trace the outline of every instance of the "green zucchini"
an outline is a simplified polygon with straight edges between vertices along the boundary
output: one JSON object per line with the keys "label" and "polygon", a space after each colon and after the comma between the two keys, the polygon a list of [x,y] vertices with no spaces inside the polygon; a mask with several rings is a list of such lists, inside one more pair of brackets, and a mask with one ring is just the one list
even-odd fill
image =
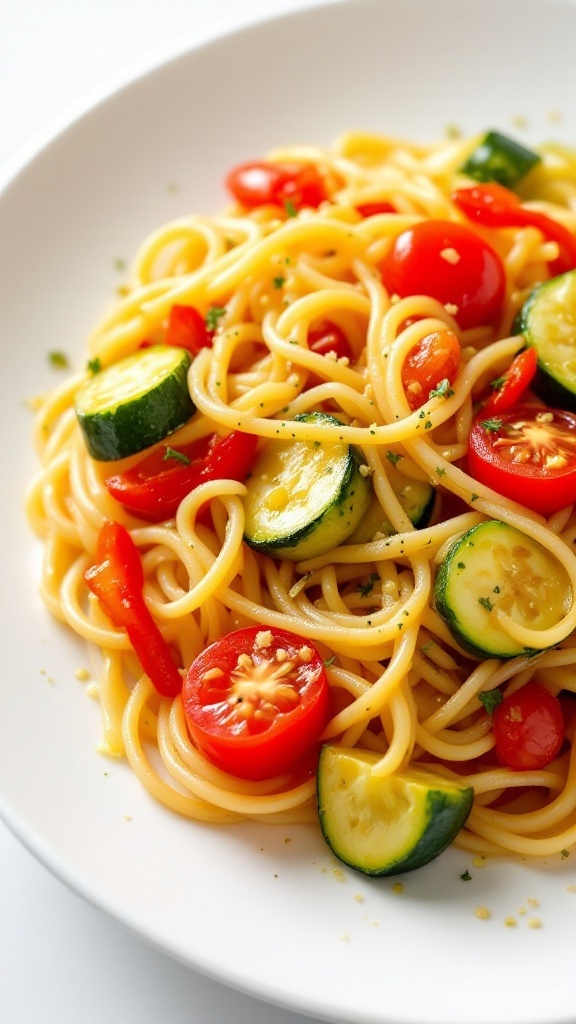
{"label": "green zucchini", "polygon": [[576,270],[572,270],[549,280],[536,287],[530,294],[519,312],[514,328],[515,333],[523,335],[527,346],[532,347],[536,350],[538,361],[537,373],[532,385],[534,391],[550,405],[576,412]]}
{"label": "green zucchini", "polygon": [[[319,555],[341,544],[356,528],[367,508],[372,490],[371,480],[359,471],[363,461],[361,453],[354,447],[342,442],[292,441],[269,441],[246,482],[247,492],[244,498],[245,523],[244,536],[247,543],[254,548],[270,555],[295,561]],[[334,417],[319,413],[296,416],[297,420],[340,425]]]}
{"label": "green zucchini", "polygon": [[459,170],[480,183],[493,181],[513,190],[516,186],[541,160],[540,155],[497,131],[488,131]]}
{"label": "green zucchini", "polygon": [[125,458],[156,444],[190,419],[195,410],[187,385],[187,372],[191,362],[190,354],[186,349],[173,346],[157,345],[139,350],[95,374],[79,390],[75,399],[75,410],[89,453],[96,460],[109,461]]}
{"label": "green zucchini", "polygon": [[500,607],[517,623],[536,631],[556,626],[571,606],[572,594],[568,575],[559,561],[540,544],[508,524],[495,520],[487,520],[475,526],[451,545],[436,574],[434,596],[436,608],[460,646],[471,654],[484,658],[511,658],[528,653],[535,653],[537,649],[525,648],[505,632],[494,612]]}
{"label": "green zucchini", "polygon": [[[410,479],[392,466],[387,471],[389,481],[402,507],[415,528],[423,528],[429,523],[434,507],[436,495],[435,489],[426,481]],[[348,539],[347,543],[369,543],[377,533],[390,537],[396,532],[392,524],[384,512],[376,495],[373,492],[368,508],[359,525]]]}
{"label": "green zucchini", "polygon": [[382,757],[371,751],[326,745],[321,748],[317,776],[318,810],[322,833],[331,850],[339,860],[368,875],[385,876],[411,871],[429,863],[453,842],[469,815],[473,801],[473,789],[467,785],[416,767],[396,772],[383,778],[373,772]]}

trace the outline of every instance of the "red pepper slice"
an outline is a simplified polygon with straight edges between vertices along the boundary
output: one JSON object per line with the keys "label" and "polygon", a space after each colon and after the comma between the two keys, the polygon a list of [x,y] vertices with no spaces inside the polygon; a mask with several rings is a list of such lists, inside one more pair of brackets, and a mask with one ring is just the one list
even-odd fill
{"label": "red pepper slice", "polygon": [[205,320],[199,311],[193,306],[174,304],[171,308],[167,325],[165,341],[167,345],[186,348],[194,354],[198,354],[201,349],[212,346],[214,332],[208,330]]}
{"label": "red pepper slice", "polygon": [[489,227],[516,227],[531,226],[539,229],[546,240],[557,242],[559,255],[551,264],[552,277],[576,268],[576,239],[565,227],[541,212],[526,209],[516,194],[496,183],[487,183],[456,190],[452,197],[455,203],[470,219]]}
{"label": "red pepper slice", "polygon": [[519,402],[535,376],[537,369],[537,356],[535,348],[528,348],[523,350],[515,357],[503,376],[495,383],[495,389],[483,406],[482,413],[484,418],[497,415],[498,413],[506,411]]}
{"label": "red pepper slice", "polygon": [[181,692],[182,678],[171,656],[168,646],[144,601],[143,592],[144,578],[142,564],[138,550],[126,528],[117,522],[106,520],[100,531],[96,552],[96,562],[83,575],[88,587],[97,597],[102,609],[114,626],[125,629],[144,670],[160,695],[166,697],[173,697]]}
{"label": "red pepper slice", "polygon": [[245,478],[252,464],[258,441],[256,436],[235,431],[223,438],[215,434],[174,450],[165,445],[157,448],[131,469],[108,477],[106,483],[109,493],[127,509],[150,521],[158,522],[175,516],[179,504],[194,488],[207,481],[219,479],[231,479],[241,481]]}

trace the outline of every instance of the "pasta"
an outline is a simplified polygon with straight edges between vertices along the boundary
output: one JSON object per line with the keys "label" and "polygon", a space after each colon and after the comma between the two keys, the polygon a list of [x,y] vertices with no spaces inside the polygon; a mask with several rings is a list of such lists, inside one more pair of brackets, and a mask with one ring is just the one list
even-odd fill
{"label": "pasta", "polygon": [[[160,697],[135,655],[125,629],[113,626],[83,576],[94,563],[101,526],[109,519],[126,526],[143,560],[145,605],[180,666],[186,670],[209,644],[244,626],[287,630],[315,646],[325,663],[333,702],[322,740],[374,752],[381,778],[415,764],[474,787],[474,806],[455,842],[480,854],[552,855],[576,843],[576,769],[570,717],[562,749],[543,768],[516,770],[498,762],[490,714],[479,695],[516,692],[529,681],[542,683],[552,694],[576,693],[576,555],[576,514],[571,505],[544,516],[471,477],[465,459],[477,404],[524,346],[514,320],[534,286],[552,276],[560,247],[537,224],[491,227],[471,224],[453,199],[456,187],[471,183],[460,170],[479,140],[468,138],[423,145],[358,132],[341,135],[330,148],[295,146],[276,150],[267,158],[273,166],[314,166],[328,198],[314,205],[264,202],[249,209],[237,201],[216,216],[184,216],[152,233],[135,257],[128,285],[87,342],[89,365],[41,400],[34,433],[42,465],[27,495],[27,516],[45,545],[41,592],[50,612],[88,642],[102,718],[102,753],[125,758],[151,795],[179,814],[210,822],[233,822],[246,817],[271,822],[317,822],[315,774],[294,769],[271,779],[237,778],[210,761],[192,741],[180,697]],[[389,529],[355,542],[353,535],[324,553],[298,559],[271,556],[246,543],[246,481],[207,479],[182,500],[175,514],[151,523],[114,499],[107,486],[111,463],[89,457],[74,401],[90,377],[149,345],[164,344],[168,316],[175,305],[198,309],[210,324],[210,343],[200,347],[188,370],[188,390],[197,411],[168,436],[171,450],[236,431],[258,438],[258,451],[279,441],[354,445]],[[545,549],[565,575],[569,599],[556,619],[537,631],[501,609],[495,612],[502,634],[526,649],[514,657],[479,657],[462,646],[439,611],[433,593],[438,570],[455,539],[489,520],[508,525]],[[506,275],[498,315],[464,325],[457,304],[419,293],[400,295],[384,285],[381,267],[399,235],[422,222],[464,223],[497,253]],[[541,147],[524,203],[576,235],[576,155],[555,146]],[[454,379],[411,404],[405,376],[406,359],[425,338],[448,331],[458,339],[462,361]],[[433,486],[434,508],[430,522],[417,529],[399,498],[394,473],[404,480]],[[311,343],[326,324],[346,341],[347,356]],[[140,452],[119,460],[114,472],[130,471],[142,459]],[[445,250],[444,260],[457,262],[460,254]]]}

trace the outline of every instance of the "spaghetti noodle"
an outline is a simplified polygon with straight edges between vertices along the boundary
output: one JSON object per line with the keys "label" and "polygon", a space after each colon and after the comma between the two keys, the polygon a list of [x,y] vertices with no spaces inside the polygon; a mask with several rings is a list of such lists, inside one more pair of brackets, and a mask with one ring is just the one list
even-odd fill
{"label": "spaghetti noodle", "polygon": [[[492,227],[470,224],[453,199],[456,187],[468,183],[460,171],[478,140],[466,139],[426,145],[350,132],[329,148],[289,147],[270,154],[271,165],[314,166],[323,184],[325,198],[314,205],[264,202],[251,209],[237,202],[217,216],[186,216],[155,231],[136,255],[128,287],[88,340],[89,367],[46,396],[37,415],[35,437],[42,465],[28,495],[27,512],[45,550],[41,590],[49,610],[90,644],[103,722],[102,752],[126,759],[151,795],[182,815],[216,823],[251,817],[272,822],[317,821],[314,776],[297,772],[258,781],[236,778],[212,764],[190,739],[181,699],[160,697],[142,670],[124,629],[114,627],[86,587],[84,574],[94,562],[99,532],[106,519],[124,524],[143,558],[145,606],[185,670],[208,645],[241,626],[285,629],[314,644],[326,662],[333,707],[323,740],[376,752],[382,778],[411,763],[469,782],[475,792],[474,807],[456,842],[478,853],[513,852],[527,856],[556,854],[576,842],[576,758],[572,751],[572,718],[560,753],[538,770],[514,770],[498,763],[490,716],[478,696],[497,689],[511,694],[531,679],[555,693],[576,693],[576,602],[571,598],[556,621],[539,632],[498,611],[503,633],[531,650],[513,658],[478,657],[462,648],[434,603],[434,577],[452,541],[488,519],[507,524],[546,549],[566,574],[571,595],[576,594],[576,515],[571,506],[544,517],[471,478],[464,463],[476,404],[524,345],[512,324],[533,286],[552,276],[559,244],[536,226]],[[245,544],[245,483],[228,479],[203,481],[181,502],[175,515],[152,523],[122,507],[106,487],[111,465],[89,457],[74,408],[74,398],[96,368],[105,369],[147,344],[162,344],[173,306],[189,306],[211,317],[210,342],[199,349],[188,371],[188,387],[196,412],[168,438],[171,450],[235,431],[258,437],[259,450],[280,440],[356,445],[389,529],[302,560],[272,557]],[[456,304],[422,294],[400,296],[384,286],[381,268],[397,237],[419,223],[438,220],[466,225],[493,248],[505,269],[505,286],[497,317],[462,328]],[[528,205],[576,235],[576,156],[549,145],[532,173]],[[463,360],[453,382],[412,407],[403,376],[407,355],[427,337],[446,330],[457,336]],[[391,469],[434,488],[435,504],[430,523],[416,529],[393,486]],[[345,338],[347,355],[313,346],[314,330],[327,324]],[[129,471],[143,456],[121,459],[114,471]],[[308,414],[320,411],[334,418],[321,423]]]}

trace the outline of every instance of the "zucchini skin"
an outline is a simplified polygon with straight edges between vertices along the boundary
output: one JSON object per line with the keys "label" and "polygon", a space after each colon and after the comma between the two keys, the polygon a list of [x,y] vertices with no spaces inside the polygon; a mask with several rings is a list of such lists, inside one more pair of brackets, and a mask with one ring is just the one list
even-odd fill
{"label": "zucchini skin", "polygon": [[[128,457],[153,446],[189,420],[196,409],[188,391],[187,374],[192,359],[186,350],[157,345],[137,352],[98,372],[78,392],[75,401],[76,414],[90,456],[99,461],[114,461]],[[142,367],[153,370],[155,357],[164,357],[167,351],[175,351],[174,367],[160,379],[151,373],[150,387],[136,388]],[[129,380],[134,373],[135,394],[119,394],[117,403],[110,402],[102,408],[98,408],[97,395],[110,380],[110,393],[114,393],[114,378]]]}
{"label": "zucchini skin", "polygon": [[418,869],[437,857],[451,844],[466,821],[472,808],[474,792],[467,784],[451,780],[415,766],[383,778],[374,775],[373,770],[382,756],[370,751],[324,744],[320,753],[317,782],[319,820],[325,841],[339,860],[366,875],[381,877],[396,875]]}
{"label": "zucchini skin", "polygon": [[[538,357],[537,372],[531,386],[535,393],[550,406],[576,412],[576,271],[572,270],[542,283],[533,289],[517,315],[512,331],[523,336],[527,346],[535,349]],[[570,348],[570,340],[563,341],[561,334],[563,329],[573,332],[573,353],[557,351],[557,359],[554,358],[554,333],[559,344]],[[546,336],[542,337],[542,325],[537,322],[544,306],[550,305],[548,320],[549,326]]]}
{"label": "zucchini skin", "polygon": [[[352,445],[327,443],[323,447],[323,453],[335,451],[335,458],[346,460],[346,466],[336,493],[318,508],[318,513],[297,528],[284,532],[272,522],[267,524],[265,530],[256,522],[259,509],[255,507],[260,469],[258,464],[254,467],[252,476],[246,483],[248,493],[245,502],[246,517],[244,539],[252,548],[270,556],[297,561],[319,555],[343,543],[355,528],[366,511],[372,491],[371,480],[361,474],[360,467],[364,462],[361,452]],[[341,425],[337,419],[324,413],[312,413],[295,416],[296,421],[320,422]],[[304,455],[306,447],[310,447],[310,458],[314,453],[313,443],[294,441],[289,446]],[[286,442],[273,442],[279,450],[288,450]],[[288,501],[294,500],[294,494],[288,489]]]}
{"label": "zucchini skin", "polygon": [[518,184],[542,159],[538,154],[498,131],[488,131],[459,170],[480,183],[493,181],[513,190]]}

